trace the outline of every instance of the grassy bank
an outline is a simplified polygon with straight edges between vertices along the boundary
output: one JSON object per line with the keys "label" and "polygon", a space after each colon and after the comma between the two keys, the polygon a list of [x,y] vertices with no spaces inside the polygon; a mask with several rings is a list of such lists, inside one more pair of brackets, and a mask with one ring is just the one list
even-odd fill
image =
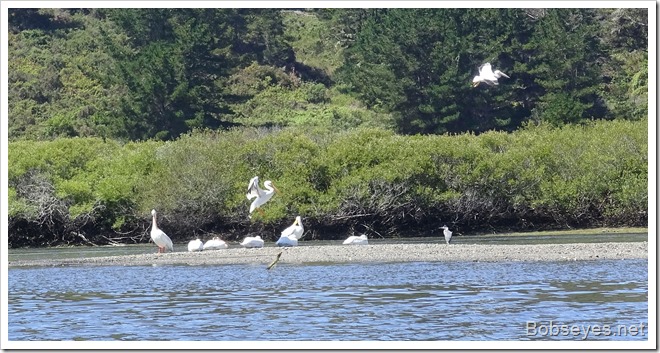
{"label": "grassy bank", "polygon": [[[382,129],[363,128],[340,132],[323,129],[288,128],[279,130],[249,129],[226,131],[197,131],[170,142],[151,141],[123,143],[92,138],[59,139],[54,141],[20,141],[9,143],[9,247],[121,242],[147,242],[151,208],[157,208],[161,216],[160,225],[177,242],[205,232],[225,233],[229,239],[256,232],[271,240],[300,214],[312,240],[354,232],[376,233],[383,236],[419,234],[446,224],[463,232],[481,229],[526,230],[647,225],[647,121],[601,121],[584,126],[528,127],[512,133],[491,132],[482,134],[401,136]],[[248,179],[255,175],[274,182],[280,191],[264,208],[266,214],[248,219],[249,201],[244,197]]]}

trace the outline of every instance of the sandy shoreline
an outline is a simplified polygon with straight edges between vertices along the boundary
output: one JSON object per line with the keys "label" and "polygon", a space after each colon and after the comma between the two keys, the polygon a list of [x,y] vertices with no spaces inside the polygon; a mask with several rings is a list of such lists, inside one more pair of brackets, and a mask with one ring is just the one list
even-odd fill
{"label": "sandy shoreline", "polygon": [[267,247],[259,249],[246,249],[238,248],[190,253],[180,252],[161,254],[154,253],[130,255],[44,260],[21,260],[9,262],[9,267],[52,266],[137,266],[170,265],[216,265],[243,264],[268,265],[280,251],[284,251],[278,264],[331,263],[399,262],[464,261],[482,261],[486,262],[507,261],[564,261],[618,259],[648,259],[648,242],[636,242],[589,243],[516,245],[455,244],[382,244],[358,246],[331,245],[313,246],[304,246],[288,248]]}

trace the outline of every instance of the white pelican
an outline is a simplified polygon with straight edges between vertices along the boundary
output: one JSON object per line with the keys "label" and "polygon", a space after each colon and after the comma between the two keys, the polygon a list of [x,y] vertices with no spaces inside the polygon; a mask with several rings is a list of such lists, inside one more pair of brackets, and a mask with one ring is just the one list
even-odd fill
{"label": "white pelican", "polygon": [[152,221],[151,238],[158,247],[159,249],[158,253],[166,252],[166,250],[173,251],[173,244],[171,240],[162,230],[158,228],[156,217],[157,213],[155,209],[151,210],[152,216]]}
{"label": "white pelican", "polygon": [[452,237],[452,233],[446,225],[443,225],[445,226],[439,228],[444,229],[444,231],[443,231],[446,242],[448,245],[450,242]]}
{"label": "white pelican", "polygon": [[478,87],[479,83],[483,82],[491,86],[498,85],[498,78],[503,77],[509,78],[509,76],[498,70],[493,71],[490,63],[486,62],[488,63],[483,64],[479,69],[479,74],[473,78],[473,87]]}
{"label": "white pelican", "polygon": [[202,251],[204,245],[200,238],[195,239],[197,240],[193,240],[188,243],[188,250],[189,252]]}
{"label": "white pelican", "polygon": [[298,244],[298,239],[294,236],[288,236],[282,235],[276,243],[276,245],[277,245],[281,247],[286,247],[297,246]]}
{"label": "white pelican", "polygon": [[263,212],[259,207],[264,204],[271,199],[275,191],[279,192],[270,180],[265,181],[264,184],[266,190],[261,189],[259,186],[259,180],[258,176],[256,176],[251,179],[248,186],[248,190],[246,196],[248,200],[255,198],[255,200],[251,203],[249,212],[250,214],[256,209],[260,211],[263,216]]}
{"label": "white pelican", "polygon": [[343,243],[345,245],[368,245],[368,240],[366,235],[364,234],[363,234],[359,236],[351,236],[346,239]]}
{"label": "white pelican", "polygon": [[228,245],[222,240],[218,237],[214,237],[213,239],[207,241],[203,246],[203,250],[211,250],[224,249],[228,248]]}
{"label": "white pelican", "polygon": [[264,242],[259,235],[254,237],[246,237],[240,245],[241,245],[247,248],[260,248],[264,246]]}
{"label": "white pelican", "polygon": [[304,232],[304,228],[302,224],[301,217],[297,216],[293,224],[282,231],[280,239],[275,243],[279,246],[298,246],[298,241],[302,236]]}
{"label": "white pelican", "polygon": [[295,237],[296,240],[298,240],[302,237],[304,230],[304,228],[300,216],[297,216],[293,224],[285,229],[286,230],[282,231],[281,236],[286,236],[291,238]]}

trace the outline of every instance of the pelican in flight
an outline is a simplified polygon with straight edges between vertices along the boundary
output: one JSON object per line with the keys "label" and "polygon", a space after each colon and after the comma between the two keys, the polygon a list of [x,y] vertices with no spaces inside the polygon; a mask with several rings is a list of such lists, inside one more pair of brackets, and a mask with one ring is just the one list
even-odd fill
{"label": "pelican in flight", "polygon": [[173,244],[171,240],[162,230],[158,228],[157,223],[157,213],[155,209],[151,210],[152,217],[152,221],[151,238],[158,247],[159,249],[158,253],[166,252],[166,250],[173,251]]}
{"label": "pelican in flight", "polygon": [[228,245],[222,240],[218,237],[214,237],[213,239],[207,241],[203,246],[203,250],[211,250],[224,249],[228,248]]}
{"label": "pelican in flight", "polygon": [[301,221],[301,217],[297,216],[293,224],[282,231],[280,239],[275,243],[279,246],[298,246],[298,240],[303,236],[304,228]]}
{"label": "pelican in flight", "polygon": [[444,231],[443,231],[446,242],[448,244],[450,243],[452,236],[453,233],[449,229],[445,224],[444,226],[439,228],[444,229]]}
{"label": "pelican in flight", "polygon": [[364,234],[363,234],[359,236],[351,236],[346,239],[343,243],[345,245],[368,245],[368,240],[366,235]]}
{"label": "pelican in flight", "polygon": [[259,178],[260,177],[256,176],[250,180],[246,196],[248,200],[255,198],[251,203],[249,213],[251,214],[256,208],[263,216],[263,211],[259,208],[261,206],[270,200],[275,192],[279,192],[270,180],[264,181],[264,186],[266,190],[259,188]]}
{"label": "pelican in flight", "polygon": [[193,240],[188,243],[188,250],[189,252],[202,251],[203,249],[203,245],[204,245],[200,238],[195,239],[197,240]]}
{"label": "pelican in flight", "polygon": [[264,246],[264,242],[259,235],[254,237],[246,237],[240,245],[244,246],[246,248],[260,248]]}
{"label": "pelican in flight", "polygon": [[473,78],[473,87],[477,87],[482,82],[492,86],[498,85],[498,78],[503,77],[509,78],[509,76],[498,70],[493,71],[490,63],[486,62],[488,63],[483,64],[479,69],[479,74]]}

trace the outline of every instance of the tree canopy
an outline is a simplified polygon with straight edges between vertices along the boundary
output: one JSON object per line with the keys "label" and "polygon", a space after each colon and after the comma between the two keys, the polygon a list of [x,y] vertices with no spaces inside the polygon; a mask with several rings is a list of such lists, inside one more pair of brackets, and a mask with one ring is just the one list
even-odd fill
{"label": "tree canopy", "polygon": [[[274,126],[307,125],[342,129],[364,125],[388,128],[402,134],[430,134],[516,130],[527,121],[546,121],[556,125],[580,123],[594,119],[643,119],[648,113],[648,9],[428,9],[185,9],[26,9],[9,8],[9,139],[49,139],[74,136],[137,140],[152,139],[171,140],[197,128],[224,129],[236,126]],[[469,85],[479,66],[487,61],[510,76],[495,87]]]}

